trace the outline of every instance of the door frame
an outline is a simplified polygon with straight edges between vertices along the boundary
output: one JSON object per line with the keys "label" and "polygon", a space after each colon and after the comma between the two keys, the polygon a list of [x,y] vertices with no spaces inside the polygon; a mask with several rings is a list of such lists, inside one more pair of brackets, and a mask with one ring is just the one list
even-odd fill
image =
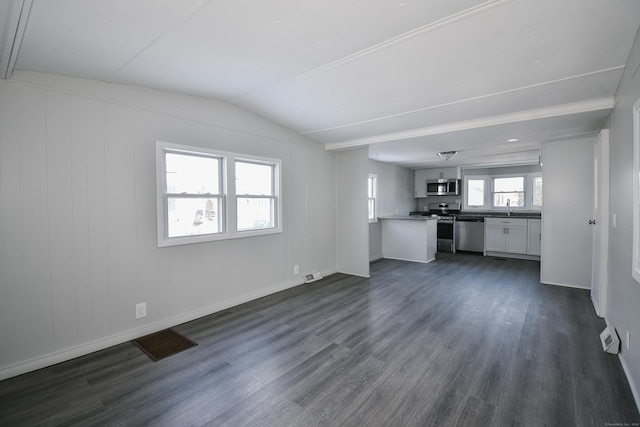
{"label": "door frame", "polygon": [[594,142],[594,158],[593,213],[592,217],[593,221],[592,274],[591,299],[597,315],[602,318],[606,317],[608,281],[608,253],[609,229],[609,129],[603,129]]}

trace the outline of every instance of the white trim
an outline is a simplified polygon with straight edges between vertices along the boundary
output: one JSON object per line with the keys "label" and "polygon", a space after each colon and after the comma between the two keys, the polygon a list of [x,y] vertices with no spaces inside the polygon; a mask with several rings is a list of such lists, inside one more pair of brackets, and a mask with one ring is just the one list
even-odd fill
{"label": "white trim", "polygon": [[[5,54],[0,57],[0,68],[3,78],[8,79],[13,74],[28,22],[33,0],[18,0],[13,2],[9,1],[3,6],[13,11],[6,20],[7,24],[4,43],[0,48]],[[15,9],[11,8],[16,5]]]}
{"label": "white trim", "polygon": [[[156,332],[207,316],[230,308],[304,284],[299,276],[296,279],[267,288],[252,292],[192,311],[185,313],[131,330],[95,340],[91,342],[13,364],[0,368],[0,381],[9,378],[76,358]],[[330,275],[337,273],[335,269],[321,271],[325,278]]]}
{"label": "white trim", "polygon": [[623,368],[623,370],[628,381],[635,401],[636,406],[640,412],[640,391],[637,387],[630,372],[628,365],[624,356],[624,350],[618,354],[618,356],[620,361]]}
{"label": "white trim", "polygon": [[590,285],[589,287],[585,287],[576,285],[571,285],[557,282],[545,281],[543,281],[539,282],[545,285],[557,286],[570,288],[579,289],[590,290]]}
{"label": "white trim", "polygon": [[[511,212],[532,212],[536,213],[541,212],[542,207],[533,206],[533,177],[542,177],[542,172],[529,172],[525,173],[496,174],[486,175],[465,175],[463,179],[463,198],[462,211],[470,211],[507,212],[507,207],[497,207],[493,206],[494,185],[495,178],[524,177],[524,206],[511,208]],[[480,206],[468,206],[468,180],[482,180],[485,182],[484,195],[484,205]]]}
{"label": "white trim", "polygon": [[367,182],[368,180],[367,190],[369,186],[369,180],[373,179],[373,193],[372,197],[367,197],[368,203],[373,199],[374,206],[373,213],[373,217],[368,219],[369,223],[378,223],[378,206],[377,185],[378,175],[370,173],[369,172]]}
{"label": "white trim", "polygon": [[633,240],[632,255],[632,277],[638,282],[640,282],[640,99],[633,105],[633,142],[634,146],[633,157],[633,230],[632,238]]}
{"label": "white trim", "polygon": [[383,142],[407,139],[486,127],[554,117],[595,111],[610,110],[615,106],[614,97],[603,98],[530,110],[451,123],[378,135],[339,142],[325,144],[326,150],[340,150]]}
{"label": "white trim", "polygon": [[[250,237],[280,233],[282,232],[282,161],[278,159],[236,153],[195,146],[190,146],[160,141],[156,141],[156,198],[157,220],[157,247],[164,247]],[[221,159],[222,208],[220,213],[223,217],[221,221],[222,232],[214,234],[206,234],[168,238],[167,233],[167,226],[165,198],[165,176],[164,155],[165,151],[182,152],[196,155],[217,157]],[[235,182],[235,161],[251,161],[274,166],[274,187],[276,203],[275,210],[275,226],[271,228],[251,230],[237,230]]]}

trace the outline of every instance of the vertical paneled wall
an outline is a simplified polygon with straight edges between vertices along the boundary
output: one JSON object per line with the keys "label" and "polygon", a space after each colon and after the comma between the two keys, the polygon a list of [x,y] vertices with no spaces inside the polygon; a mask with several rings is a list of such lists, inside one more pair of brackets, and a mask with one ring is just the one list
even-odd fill
{"label": "vertical paneled wall", "polygon": [[[336,271],[335,190],[334,155],[320,146],[263,119],[228,104],[192,97],[76,79],[26,73],[16,77],[22,81],[0,81],[0,342],[0,379],[85,353],[301,283],[304,272],[321,271],[327,274]],[[156,248],[155,140],[199,146],[282,159],[284,232],[273,235],[164,248]],[[147,302],[148,317],[136,321],[134,307],[137,302]],[[293,265],[300,265],[300,275],[293,276]]]}
{"label": "vertical paneled wall", "polygon": [[[633,106],[640,98],[640,29],[637,34],[616,94],[616,105],[610,118],[610,214],[616,216],[615,227],[612,218],[609,222],[609,273],[606,316],[607,323],[616,330],[622,341],[621,359],[631,385],[637,405],[640,407],[640,309],[640,284],[632,277],[633,217],[633,184],[634,162],[634,137],[633,114]],[[629,347],[625,346],[627,331],[630,337]]]}

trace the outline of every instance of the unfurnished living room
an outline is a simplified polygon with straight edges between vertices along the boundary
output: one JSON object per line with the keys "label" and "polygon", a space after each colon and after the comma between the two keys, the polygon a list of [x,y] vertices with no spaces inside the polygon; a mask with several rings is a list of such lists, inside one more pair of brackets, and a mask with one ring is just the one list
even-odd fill
{"label": "unfurnished living room", "polygon": [[0,5],[0,426],[76,425],[379,426],[640,426],[640,3],[636,0],[429,0],[324,2],[183,0],[4,0]]}

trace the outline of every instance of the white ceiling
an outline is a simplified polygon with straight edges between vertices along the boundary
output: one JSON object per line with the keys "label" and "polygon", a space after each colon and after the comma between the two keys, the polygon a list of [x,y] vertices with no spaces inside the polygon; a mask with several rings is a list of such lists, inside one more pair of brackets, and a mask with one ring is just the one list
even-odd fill
{"label": "white ceiling", "polygon": [[640,21],[640,1],[634,0],[274,0],[8,0],[0,2],[0,68],[7,79],[14,70],[36,71],[174,91],[224,100],[262,115],[335,150],[368,145],[371,158],[412,167],[440,166],[436,151],[460,151],[448,164],[474,165],[530,163],[537,161],[541,142],[594,133],[601,128],[614,104],[613,97]]}

